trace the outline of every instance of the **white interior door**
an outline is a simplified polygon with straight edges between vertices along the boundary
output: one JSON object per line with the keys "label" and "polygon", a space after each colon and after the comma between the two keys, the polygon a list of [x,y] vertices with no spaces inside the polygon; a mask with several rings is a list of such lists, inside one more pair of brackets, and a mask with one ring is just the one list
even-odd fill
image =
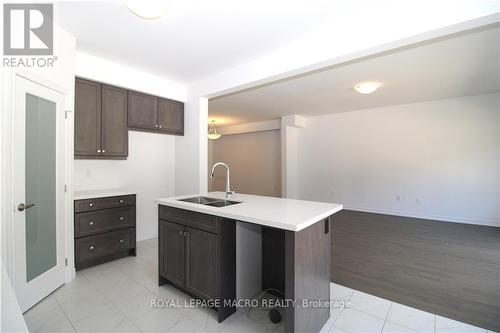
{"label": "white interior door", "polygon": [[15,206],[13,233],[13,274],[12,278],[14,289],[22,311],[27,310],[65,282],[65,275],[64,193],[64,177],[65,173],[64,154],[64,95],[56,91],[16,75],[14,85],[14,119],[12,156],[13,164],[13,198]]}

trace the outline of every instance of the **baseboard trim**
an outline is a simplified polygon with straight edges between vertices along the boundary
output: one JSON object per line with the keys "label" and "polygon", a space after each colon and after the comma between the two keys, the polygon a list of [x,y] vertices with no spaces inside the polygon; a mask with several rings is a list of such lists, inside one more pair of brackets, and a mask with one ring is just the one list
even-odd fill
{"label": "baseboard trim", "polygon": [[409,213],[401,211],[384,210],[346,205],[344,203],[344,209],[347,210],[362,212],[380,214],[396,216],[412,218],[420,219],[433,220],[437,220],[441,222],[468,224],[485,226],[496,227],[500,227],[500,217],[498,220],[490,219],[475,219],[455,217],[427,214]]}

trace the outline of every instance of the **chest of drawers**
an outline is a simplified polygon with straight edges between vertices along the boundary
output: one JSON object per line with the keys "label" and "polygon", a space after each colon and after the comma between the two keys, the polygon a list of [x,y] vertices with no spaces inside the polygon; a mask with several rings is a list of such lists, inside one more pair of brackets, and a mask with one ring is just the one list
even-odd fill
{"label": "chest of drawers", "polygon": [[76,270],[78,270],[130,255],[136,255],[136,198],[135,194],[127,195],[100,197],[77,200],[74,201],[74,226],[75,248],[75,264]]}

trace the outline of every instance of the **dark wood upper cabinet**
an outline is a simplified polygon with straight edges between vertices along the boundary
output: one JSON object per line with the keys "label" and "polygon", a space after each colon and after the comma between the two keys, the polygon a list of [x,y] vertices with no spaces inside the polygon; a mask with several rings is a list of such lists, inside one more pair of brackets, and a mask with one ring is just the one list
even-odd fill
{"label": "dark wood upper cabinet", "polygon": [[158,98],[158,106],[157,123],[159,131],[175,134],[184,135],[184,103],[177,101],[170,100],[162,98]]}
{"label": "dark wood upper cabinet", "polygon": [[101,144],[101,84],[83,79],[76,79],[75,86],[75,112],[74,145],[74,151],[75,157],[96,156],[100,156]]}
{"label": "dark wood upper cabinet", "polygon": [[128,91],[128,127],[132,129],[149,131],[156,130],[157,126],[157,118],[158,98],[154,96],[141,93],[133,91]]}
{"label": "dark wood upper cabinet", "polygon": [[76,77],[75,84],[75,124],[74,153],[76,159],[126,159],[128,155],[128,129],[134,130],[179,135],[184,135],[184,103],[96,82]]}
{"label": "dark wood upper cabinet", "polygon": [[127,99],[127,94],[125,89],[102,84],[84,79],[76,79],[75,88],[75,137],[74,144],[75,158],[80,159],[125,159],[128,155]]}
{"label": "dark wood upper cabinet", "polygon": [[124,157],[128,156],[128,136],[127,113],[127,91],[124,89],[107,85],[102,85],[102,114],[101,118],[102,136],[102,156],[113,156]]}
{"label": "dark wood upper cabinet", "polygon": [[128,91],[128,125],[129,129],[134,130],[173,134],[180,135],[184,135],[184,103],[141,93],[134,91]]}

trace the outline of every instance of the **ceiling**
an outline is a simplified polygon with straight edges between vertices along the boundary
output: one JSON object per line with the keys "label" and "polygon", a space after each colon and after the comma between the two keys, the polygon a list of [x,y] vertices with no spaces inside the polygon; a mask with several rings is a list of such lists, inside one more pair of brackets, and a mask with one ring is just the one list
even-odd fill
{"label": "ceiling", "polygon": [[[223,125],[267,120],[290,114],[313,115],[327,114],[439,99],[495,92],[500,91],[499,43],[500,39],[500,28],[495,28],[466,34],[367,59],[299,77],[229,95],[216,98],[209,101],[209,118]],[[376,81],[383,84],[380,89],[369,95],[362,95],[351,89],[354,84],[363,81]]]}
{"label": "ceiling", "polygon": [[156,20],[144,20],[131,13],[121,1],[67,1],[55,3],[54,16],[56,22],[77,38],[77,50],[108,59],[119,59],[120,63],[133,66],[180,82],[192,82],[256,58],[296,39],[326,20],[332,2],[328,0],[254,0],[250,1],[234,0],[170,0],[170,9],[166,16]]}

